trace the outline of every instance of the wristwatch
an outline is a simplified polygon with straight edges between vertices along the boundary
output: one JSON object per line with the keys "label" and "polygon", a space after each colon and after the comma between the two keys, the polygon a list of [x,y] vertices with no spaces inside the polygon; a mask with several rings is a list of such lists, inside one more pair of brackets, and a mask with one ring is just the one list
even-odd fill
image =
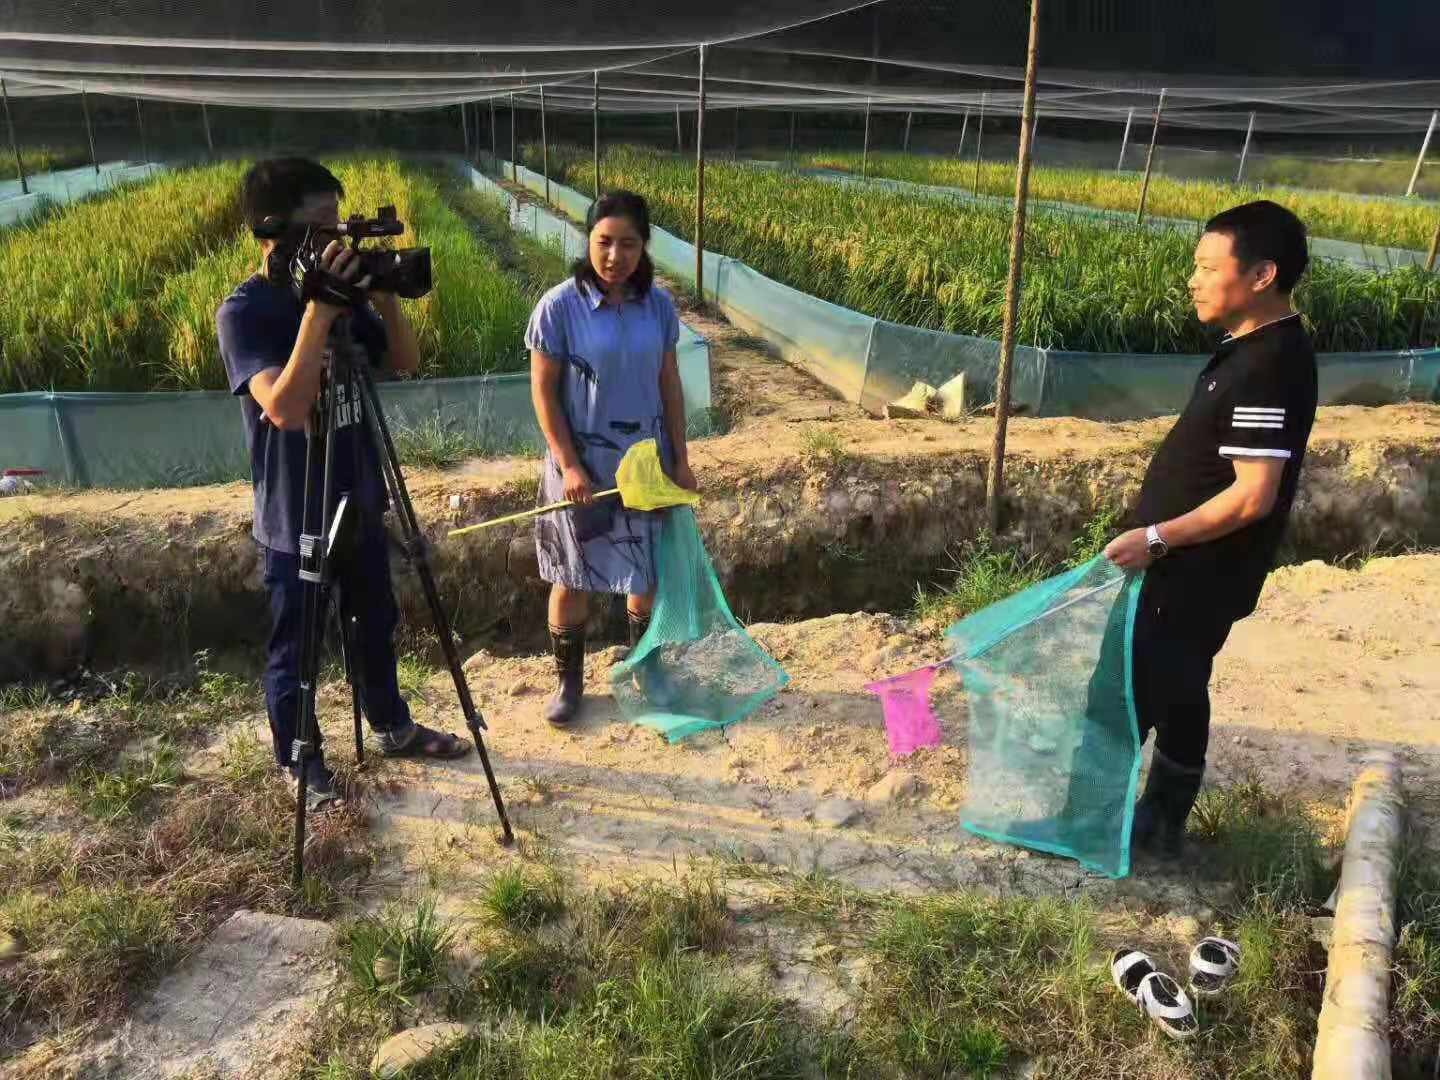
{"label": "wristwatch", "polygon": [[1145,532],[1148,553],[1152,559],[1158,560],[1168,554],[1169,546],[1160,534],[1157,525],[1149,525]]}

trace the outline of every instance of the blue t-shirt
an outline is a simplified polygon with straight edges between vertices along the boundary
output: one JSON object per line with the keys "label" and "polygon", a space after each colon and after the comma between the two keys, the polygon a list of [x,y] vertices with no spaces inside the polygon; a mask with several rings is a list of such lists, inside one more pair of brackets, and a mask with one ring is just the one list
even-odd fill
{"label": "blue t-shirt", "polygon": [[[259,543],[276,551],[298,554],[298,537],[302,529],[307,440],[304,430],[279,430],[268,419],[249,392],[249,379],[263,369],[286,366],[301,326],[303,308],[288,288],[274,286],[257,274],[239,286],[218,308],[216,318],[219,346],[232,393],[240,398],[250,457],[254,496],[254,536]],[[340,403],[333,462],[334,491],[352,493],[352,501],[376,520],[386,507],[385,487],[374,450],[368,438],[359,438],[361,451],[359,475],[355,475],[354,450],[356,437],[363,431],[361,401]],[[352,332],[374,366],[380,365],[387,347],[383,323],[371,307],[356,309],[351,319]],[[314,527],[318,532],[322,463],[317,461],[313,487]]]}

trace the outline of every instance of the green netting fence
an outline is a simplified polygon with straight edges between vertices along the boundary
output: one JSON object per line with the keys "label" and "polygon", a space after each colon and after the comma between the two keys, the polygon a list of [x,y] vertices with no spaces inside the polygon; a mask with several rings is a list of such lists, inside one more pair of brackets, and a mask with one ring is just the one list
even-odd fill
{"label": "green netting fence", "polygon": [[[964,372],[971,406],[992,403],[999,358],[998,340],[946,333],[883,321],[820,299],[764,276],[740,261],[708,250],[705,254],[705,292],[736,326],[769,340],[785,358],[843,397],[877,415],[920,380],[937,386]],[[1102,421],[1134,420],[1178,412],[1188,399],[1204,355],[1100,354],[1017,346],[1012,369],[1012,402],[1034,417],[1073,416]],[[1378,405],[1409,401],[1440,402],[1440,348],[1319,355],[1321,405]],[[651,255],[662,272],[694,286],[694,245],[657,226],[652,228]],[[572,218],[584,219],[591,199],[551,179],[548,185],[551,201]],[[521,185],[542,196],[546,189],[545,177],[521,165],[515,172]],[[495,166],[511,177],[512,164],[501,159]]]}

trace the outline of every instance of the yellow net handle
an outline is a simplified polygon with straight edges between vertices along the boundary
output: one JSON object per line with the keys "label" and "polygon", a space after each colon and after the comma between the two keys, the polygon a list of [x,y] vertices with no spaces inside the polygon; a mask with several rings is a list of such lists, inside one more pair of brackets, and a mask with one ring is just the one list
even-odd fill
{"label": "yellow net handle", "polygon": [[[547,512],[574,507],[577,503],[568,500],[553,503],[472,525],[452,530],[447,535],[452,538],[472,532],[533,517]],[[593,498],[597,499],[619,495],[621,489],[615,488],[594,493]]]}

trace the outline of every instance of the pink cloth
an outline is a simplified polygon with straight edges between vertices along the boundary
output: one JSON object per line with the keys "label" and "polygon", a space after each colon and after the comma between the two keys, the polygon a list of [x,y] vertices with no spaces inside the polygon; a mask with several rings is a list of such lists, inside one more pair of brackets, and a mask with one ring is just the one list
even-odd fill
{"label": "pink cloth", "polygon": [[895,756],[906,755],[919,748],[940,745],[941,731],[939,722],[929,703],[929,692],[938,670],[936,666],[931,665],[867,685],[865,689],[880,697],[890,753]]}

